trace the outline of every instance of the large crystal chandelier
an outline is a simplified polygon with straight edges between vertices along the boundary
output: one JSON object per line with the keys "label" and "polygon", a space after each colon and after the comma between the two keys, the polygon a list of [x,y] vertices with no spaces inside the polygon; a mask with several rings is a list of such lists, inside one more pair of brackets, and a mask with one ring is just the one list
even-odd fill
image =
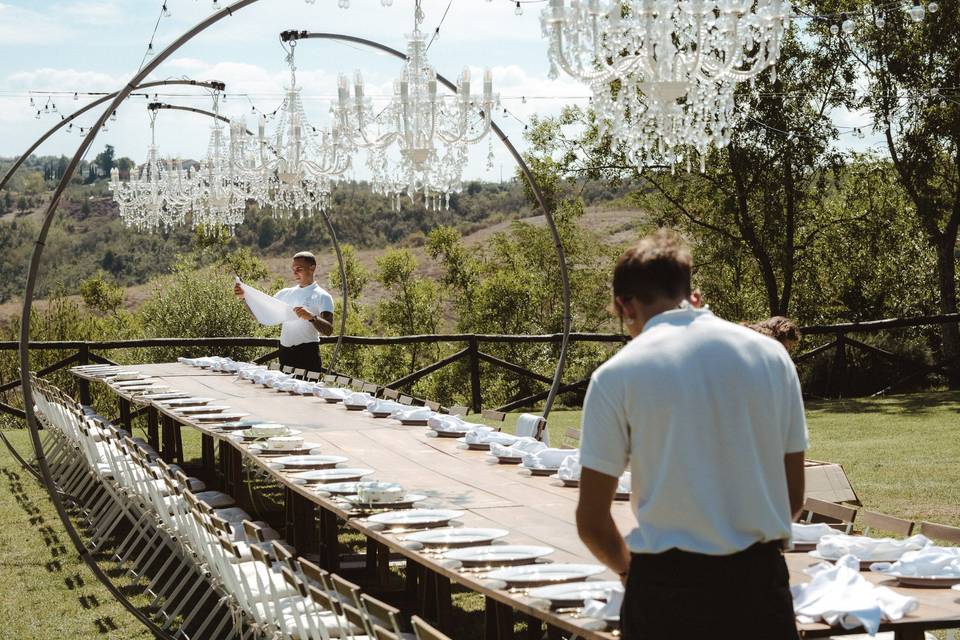
{"label": "large crystal chandelier", "polygon": [[111,171],[111,182],[109,187],[118,206],[124,225],[143,231],[151,231],[182,224],[191,205],[192,187],[188,174],[182,167],[179,160],[161,160],[158,153],[155,137],[156,111],[150,111],[151,142],[146,162],[131,172],[129,181],[123,183],[115,166]]}
{"label": "large crystal chandelier", "polygon": [[386,108],[374,118],[359,72],[355,75],[352,97],[347,77],[340,76],[339,101],[334,113],[343,130],[356,132],[354,144],[369,151],[367,165],[371,172],[374,191],[394,198],[397,209],[404,194],[413,201],[421,194],[427,207],[449,206],[449,196],[462,190],[462,175],[468,159],[467,148],[487,136],[491,128],[491,114],[499,101],[493,92],[492,77],[489,70],[484,73],[482,94],[472,94],[470,71],[466,68],[458,79],[456,96],[439,95],[437,75],[427,57],[428,43],[420,27],[425,17],[417,0],[415,8],[415,29],[408,37],[407,60],[399,79],[395,81],[392,98]]}
{"label": "large crystal chandelier", "polygon": [[287,58],[290,69],[290,81],[275,131],[272,136],[268,136],[266,115],[260,117],[254,159],[243,161],[250,167],[243,172],[246,180],[251,184],[250,195],[262,205],[270,205],[279,215],[294,212],[306,214],[328,207],[331,180],[341,176],[350,169],[352,156],[355,149],[351,138],[337,122],[330,130],[317,131],[307,120],[301,97],[301,88],[297,85],[294,55],[296,42],[293,41]]}
{"label": "large crystal chandelier", "polygon": [[702,154],[711,145],[723,146],[729,142],[729,128],[734,124],[735,108],[733,96],[736,83],[753,78],[776,63],[790,9],[786,0],[551,0],[541,15],[542,30],[549,43],[550,76],[556,78],[559,70],[589,85],[594,95],[595,110],[606,131],[636,160],[655,150],[672,163],[682,158],[685,148]]}
{"label": "large crystal chandelier", "polygon": [[247,199],[251,194],[251,186],[242,178],[242,137],[246,132],[243,123],[230,123],[230,141],[226,139],[224,133],[225,127],[219,117],[219,93],[213,93],[214,120],[211,129],[206,158],[190,174],[192,185],[191,201],[192,221],[194,225],[234,227],[243,221]]}

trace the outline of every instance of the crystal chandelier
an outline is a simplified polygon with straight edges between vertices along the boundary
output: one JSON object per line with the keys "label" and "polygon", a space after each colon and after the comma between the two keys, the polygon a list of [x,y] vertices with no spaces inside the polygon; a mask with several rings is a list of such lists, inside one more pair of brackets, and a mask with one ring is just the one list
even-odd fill
{"label": "crystal chandelier", "polygon": [[449,196],[462,190],[462,175],[468,159],[467,147],[479,142],[490,133],[492,112],[499,102],[493,91],[492,77],[489,69],[484,74],[482,95],[472,94],[470,71],[465,68],[458,81],[456,96],[439,96],[437,75],[427,58],[428,43],[420,28],[425,16],[416,0],[414,32],[408,36],[407,59],[399,79],[395,81],[392,98],[382,113],[373,117],[369,99],[365,97],[362,77],[357,71],[354,81],[354,91],[351,97],[348,78],[340,76],[337,108],[333,112],[343,131],[355,132],[354,145],[368,150],[367,166],[371,169],[374,192],[393,197],[397,209],[404,194],[413,202],[419,193],[428,207],[449,206]]}
{"label": "crystal chandelier", "polygon": [[224,126],[219,117],[219,93],[213,93],[213,112],[215,116],[211,129],[206,159],[190,172],[192,187],[191,200],[192,222],[194,226],[225,226],[231,229],[243,221],[247,199],[250,195],[250,185],[241,178],[242,156],[241,141],[233,137],[245,135],[244,123],[230,123],[230,140],[225,139]]}
{"label": "crystal chandelier", "polygon": [[541,27],[549,43],[550,77],[557,78],[559,70],[591,86],[598,118],[606,123],[606,130],[636,158],[654,149],[673,163],[681,158],[684,148],[703,153],[709,145],[724,146],[729,140],[729,128],[734,122],[733,94],[736,83],[752,78],[775,65],[791,7],[784,0],[551,0],[541,15]]}
{"label": "crystal chandelier", "polygon": [[150,111],[151,141],[147,161],[131,173],[129,181],[123,183],[115,166],[111,171],[111,182],[109,187],[118,206],[125,225],[143,231],[151,231],[182,224],[191,205],[192,186],[187,172],[183,170],[179,160],[160,160],[155,140],[156,111]]}
{"label": "crystal chandelier", "polygon": [[[307,120],[301,97],[301,88],[297,85],[294,55],[296,42],[290,42],[291,48],[287,58],[290,69],[290,82],[275,131],[268,138],[266,116],[260,117],[253,159],[247,157],[242,162],[247,168],[242,172],[246,181],[250,184],[249,195],[263,205],[270,205],[278,215],[293,212],[306,214],[325,209],[329,202],[331,180],[341,176],[351,168],[352,155],[355,149],[351,139],[337,123],[332,129],[318,132]],[[242,142],[237,145],[248,151],[250,145]]]}

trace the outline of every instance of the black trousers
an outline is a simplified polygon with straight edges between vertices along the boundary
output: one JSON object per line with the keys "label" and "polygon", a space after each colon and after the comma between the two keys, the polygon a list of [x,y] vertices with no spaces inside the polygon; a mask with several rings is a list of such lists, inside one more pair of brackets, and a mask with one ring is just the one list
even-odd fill
{"label": "black trousers", "polygon": [[279,353],[279,362],[282,367],[289,366],[295,369],[303,369],[309,372],[321,372],[321,361],[319,351],[319,343],[315,342],[309,342],[287,347],[280,344]]}
{"label": "black trousers", "polygon": [[739,640],[798,640],[787,567],[778,541],[756,544],[738,553],[726,556],[710,556],[672,549],[658,554],[633,554],[621,612],[621,637],[625,640],[689,640],[695,638],[735,638]]}

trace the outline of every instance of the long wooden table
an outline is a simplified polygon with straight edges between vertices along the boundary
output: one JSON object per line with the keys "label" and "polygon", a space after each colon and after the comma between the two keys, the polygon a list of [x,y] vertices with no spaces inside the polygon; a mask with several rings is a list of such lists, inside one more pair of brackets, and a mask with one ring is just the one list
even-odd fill
{"label": "long wooden table", "polygon": [[[129,366],[174,390],[216,399],[216,403],[270,422],[278,422],[300,430],[307,442],[316,443],[324,454],[342,455],[350,459],[345,465],[373,469],[377,480],[400,482],[408,491],[429,496],[418,507],[460,509],[466,513],[458,520],[467,526],[504,528],[511,532],[505,540],[513,544],[543,544],[557,549],[548,559],[557,562],[591,563],[596,562],[577,536],[574,515],[578,492],[551,478],[534,477],[516,466],[495,464],[485,452],[467,450],[453,439],[432,437],[425,428],[404,426],[393,420],[372,418],[364,412],[351,412],[312,396],[291,396],[233,376],[174,363]],[[253,464],[285,488],[288,502],[287,537],[302,553],[316,547],[328,568],[337,569],[336,527],[339,519],[367,537],[379,551],[403,555],[440,597],[449,597],[449,583],[459,584],[487,597],[488,637],[512,637],[513,611],[587,639],[607,639],[613,636],[590,621],[550,611],[541,603],[476,574],[462,571],[434,554],[424,553],[398,535],[356,516],[344,503],[317,494],[317,486],[294,483],[288,474],[268,467],[270,458],[253,455],[244,443],[154,403],[149,410],[164,426],[163,449],[178,448],[175,430],[184,425],[198,429],[203,435],[203,460],[208,466],[214,464],[213,442],[218,442],[221,476],[227,489],[236,488],[241,460]],[[951,590],[902,588],[880,574],[864,573],[867,579],[918,599],[920,607],[900,621],[882,626],[904,640],[923,639],[923,630],[960,628],[960,593]],[[802,570],[816,562],[805,554],[786,554],[792,584],[809,580]],[[816,638],[851,633],[819,623],[799,626],[802,637]],[[636,523],[627,502],[615,502],[612,515],[622,531],[629,531]],[[139,399],[111,386],[120,399],[122,417],[130,415],[130,405]],[[320,516],[320,540],[312,539],[314,511]],[[443,605],[432,611],[449,630]],[[718,628],[727,623],[742,627],[750,621],[718,621]],[[84,381],[101,380],[81,372],[73,372]]]}

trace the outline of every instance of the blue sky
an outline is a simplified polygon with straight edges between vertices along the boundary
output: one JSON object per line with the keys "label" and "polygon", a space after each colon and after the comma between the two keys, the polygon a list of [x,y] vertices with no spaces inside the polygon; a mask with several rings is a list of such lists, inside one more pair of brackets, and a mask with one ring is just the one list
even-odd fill
{"label": "blue sky", "polygon": [[[0,0],[0,156],[19,154],[60,116],[43,114],[39,121],[29,105],[29,92],[64,92],[53,99],[60,111],[69,114],[84,103],[71,98],[74,91],[113,91],[123,85],[139,66],[160,11],[161,0]],[[278,107],[288,74],[278,36],[285,29],[338,32],[370,38],[401,49],[412,26],[413,0],[393,0],[393,6],[384,7],[380,0],[351,0],[349,9],[338,9],[336,0],[261,0],[202,33],[156,70],[150,79],[185,77],[225,81],[229,97],[220,110],[229,117],[245,116],[252,128],[251,103],[264,112]],[[513,116],[496,118],[513,142],[522,148],[523,123],[533,114],[554,114],[564,104],[586,104],[587,89],[569,78],[547,79],[546,44],[540,34],[539,15],[543,2],[523,3],[524,13],[517,17],[513,0],[423,0],[426,31],[432,32],[449,4],[450,10],[429,53],[438,72],[454,79],[465,65],[471,67],[478,81],[483,67],[493,70],[495,89]],[[400,61],[359,47],[311,40],[298,47],[298,78],[312,122],[323,126],[339,73],[362,69],[370,95],[387,96],[401,67]],[[158,144],[162,155],[199,158],[205,153],[209,123],[196,115],[163,112],[157,122]],[[101,133],[93,148],[96,153],[107,143],[138,162],[145,157],[149,133],[145,98],[129,99],[106,133]],[[213,11],[211,0],[165,0],[172,16],[161,18],[154,41],[156,51]],[[512,160],[499,144],[494,144],[494,170],[486,172],[487,143],[473,150],[467,178],[496,180],[513,174]],[[210,108],[210,97],[202,91],[179,89],[160,93],[161,101]],[[79,142],[79,132],[62,132],[38,150],[43,154],[70,154]],[[840,113],[834,115],[839,124],[866,125],[870,119],[864,114]],[[843,143],[858,149],[875,142],[847,136]],[[36,93],[34,100],[41,108],[47,98]],[[360,167],[354,177],[365,177]]]}

